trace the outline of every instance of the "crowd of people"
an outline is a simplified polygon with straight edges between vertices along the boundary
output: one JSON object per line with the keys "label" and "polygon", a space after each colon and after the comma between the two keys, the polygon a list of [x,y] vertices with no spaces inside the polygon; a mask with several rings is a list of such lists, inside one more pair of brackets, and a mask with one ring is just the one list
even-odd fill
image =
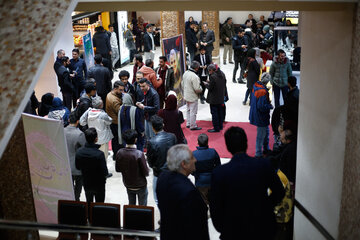
{"label": "crowd of people", "polygon": [[[246,154],[248,146],[246,132],[238,127],[231,127],[224,132],[227,149],[232,155],[230,162],[222,165],[217,150],[208,146],[209,136],[204,133],[197,135],[198,148],[192,152],[188,146],[181,125],[185,120],[182,112],[178,110],[178,100],[174,88],[174,72],[165,55],[159,57],[159,66],[155,69],[153,60],[154,38],[144,34],[144,63],[142,54],[134,54],[134,62],[132,80],[129,72],[125,70],[119,71],[119,80],[112,84],[113,74],[111,62],[111,46],[100,54],[101,39],[109,38],[102,29],[97,29],[102,35],[95,38],[97,51],[94,66],[87,70],[84,60],[80,58],[78,49],[72,50],[72,60],[65,56],[65,51],[60,49],[54,66],[63,100],[50,93],[45,94],[38,103],[34,92],[25,112],[63,121],[73,181],[75,198],[78,202],[83,187],[87,202],[104,202],[106,179],[113,175],[107,170],[108,143],[111,142],[116,171],[122,173],[123,183],[127,190],[129,204],[147,205],[148,195],[147,178],[152,168],[154,200],[160,210],[161,218],[160,229],[161,239],[209,239],[208,224],[208,207],[215,228],[221,235],[221,239],[236,239],[240,236],[247,239],[292,239],[293,204],[296,176],[296,149],[299,91],[296,85],[297,79],[293,76],[290,63],[283,50],[278,50],[268,73],[263,71],[265,60],[271,57],[269,53],[271,34],[264,18],[257,23],[251,14],[245,24],[247,28],[234,31],[231,18],[227,19],[221,30],[221,37],[224,44],[224,65],[229,55],[228,63],[232,63],[232,50],[235,63],[233,82],[240,63],[241,73],[240,82],[247,82],[247,90],[243,104],[250,97],[249,123],[257,127],[256,148],[255,158]],[[198,101],[209,103],[213,127],[208,133],[223,131],[228,97],[226,75],[217,64],[212,63],[214,33],[207,28],[207,23],[202,23],[200,37],[193,35],[196,22],[189,18],[186,37],[191,60],[190,68],[183,74],[183,86],[186,109],[186,127],[193,131],[201,130],[196,121]],[[274,108],[270,100],[268,86],[269,81],[274,89],[275,107],[270,120],[270,110]],[[272,151],[269,146],[269,126],[271,122],[275,143]],[[195,185],[187,178],[191,173],[195,178]],[[260,49],[255,43],[257,33],[260,40]],[[280,105],[280,90],[285,104]],[[130,39],[138,39],[133,35],[127,33]],[[208,90],[205,98],[204,89]]]}

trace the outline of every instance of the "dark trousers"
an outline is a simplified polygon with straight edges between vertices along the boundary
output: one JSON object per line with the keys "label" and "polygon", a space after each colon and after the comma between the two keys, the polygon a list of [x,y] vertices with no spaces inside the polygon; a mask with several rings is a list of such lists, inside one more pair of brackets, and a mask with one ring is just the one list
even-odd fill
{"label": "dark trousers", "polygon": [[205,96],[204,95],[206,88],[205,84],[203,83],[206,82],[207,78],[207,76],[200,76],[200,84],[202,88],[202,92],[200,96],[201,98],[201,100],[205,100]]}
{"label": "dark trousers", "polygon": [[80,197],[83,184],[82,176],[80,175],[72,175],[73,186],[75,198],[76,201],[80,201]]}
{"label": "dark trousers", "polygon": [[98,189],[85,189],[86,200],[89,205],[90,205],[91,202],[94,202],[94,198],[95,198],[95,202],[104,202],[105,198],[105,183],[104,186]]}
{"label": "dark trousers", "polygon": [[196,49],[189,49],[188,47],[188,51],[190,55],[190,65],[193,60],[194,60]]}
{"label": "dark trousers", "polygon": [[136,205],[136,198],[138,198],[138,205],[146,206],[147,204],[147,199],[148,193],[147,186],[146,186],[136,190],[132,190],[128,188],[127,187],[127,192],[129,201],[129,205]]}
{"label": "dark trousers", "polygon": [[107,93],[105,94],[98,94],[101,98],[103,102],[103,109],[106,110],[106,101]]}
{"label": "dark trousers", "polygon": [[280,87],[278,87],[278,86],[274,84],[272,87],[273,87],[274,96],[275,102],[275,107],[278,107],[280,104],[280,91],[281,91],[283,99],[284,100],[286,95],[289,90],[288,86]]}
{"label": "dark trousers", "polygon": [[137,52],[137,50],[135,49],[131,50],[130,51],[130,60],[128,61],[133,62],[134,58],[134,56]]}
{"label": "dark trousers", "polygon": [[244,78],[243,77],[243,76],[245,69],[246,65],[245,67],[245,56],[243,56],[239,57],[239,58],[235,60],[235,64],[233,72],[233,81],[237,80],[236,79],[236,74],[238,70],[239,66],[239,64],[241,69],[240,74],[240,79]]}
{"label": "dark trousers", "polygon": [[66,92],[62,92],[63,100],[63,105],[67,108],[68,108],[69,111],[71,111],[72,107],[72,103],[73,93],[69,92],[71,93]]}
{"label": "dark trousers", "polygon": [[112,146],[113,154],[113,160],[117,159],[116,158],[116,155],[119,149],[123,147],[119,144],[118,137],[118,125],[112,123],[110,126],[113,136],[114,136],[111,142]]}
{"label": "dark trousers", "polygon": [[224,117],[223,116],[224,112],[222,106],[222,104],[210,104],[210,109],[212,116],[212,120],[213,126],[215,130],[222,130],[223,128],[223,121]]}

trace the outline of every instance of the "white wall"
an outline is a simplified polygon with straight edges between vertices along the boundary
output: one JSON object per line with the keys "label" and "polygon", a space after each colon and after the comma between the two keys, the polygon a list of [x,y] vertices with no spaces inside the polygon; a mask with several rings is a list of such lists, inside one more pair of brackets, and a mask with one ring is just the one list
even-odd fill
{"label": "white wall", "polygon": [[58,49],[62,49],[65,50],[65,54],[71,59],[72,57],[72,50],[74,47],[73,37],[72,24],[72,19],[68,17],[67,23],[66,21],[65,26],[62,30],[59,38],[56,43],[50,58],[39,78],[35,87],[36,95],[40,102],[42,94],[50,92],[54,93],[55,96],[62,98],[59,87],[58,88],[57,78],[53,68],[53,65],[56,59]]}
{"label": "white wall", "polygon": [[[337,239],[341,201],[347,118],[349,78],[349,70],[351,53],[353,22],[353,11],[325,12],[301,12],[301,26],[302,32],[300,41],[302,45],[301,86],[300,96],[297,162],[297,173],[296,198],[325,228],[333,237]],[[317,239],[308,234],[315,231],[301,214],[295,214],[295,239]],[[327,26],[331,26],[338,31],[328,31]],[[339,36],[347,36],[340,39]]]}
{"label": "white wall", "polygon": [[201,20],[202,22],[202,11],[184,11],[184,17],[185,21],[188,21],[188,19],[191,15],[194,19],[194,20],[198,22],[198,24]]}
{"label": "white wall", "polygon": [[149,21],[150,23],[155,24],[160,23],[160,11],[137,11],[137,17],[142,16],[144,18],[145,22]]}
{"label": "white wall", "polygon": [[255,20],[258,21],[261,15],[264,15],[266,20],[267,20],[268,16],[270,15],[271,11],[219,11],[219,21],[221,24],[225,22],[225,21],[228,17],[232,17],[233,19],[233,23],[236,24],[244,24],[247,18],[248,18],[248,14],[253,14]]}

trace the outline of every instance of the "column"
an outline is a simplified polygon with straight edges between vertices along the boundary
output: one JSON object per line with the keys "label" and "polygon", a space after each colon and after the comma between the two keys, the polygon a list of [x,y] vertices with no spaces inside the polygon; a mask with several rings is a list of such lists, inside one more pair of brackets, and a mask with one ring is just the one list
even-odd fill
{"label": "column", "polygon": [[[354,21],[354,9],[334,11],[307,11],[301,12],[301,35],[300,44],[302,48],[301,65],[301,78],[297,153],[296,198],[326,230],[336,240],[342,231],[339,227],[341,213],[343,208],[347,209],[347,214],[343,216],[344,224],[343,229],[359,232],[359,228],[355,229],[355,224],[346,226],[349,222],[344,219],[350,218],[352,220],[359,219],[358,213],[359,193],[359,159],[360,153],[359,142],[360,132],[358,128],[360,122],[358,100],[360,99],[359,92],[360,81],[358,77],[359,71],[358,49],[359,43],[357,39],[357,47],[352,45],[352,41]],[[294,239],[324,239],[321,234],[297,208],[295,208],[294,231]],[[350,70],[351,56],[353,56],[352,71],[357,69],[357,74],[352,73],[352,80],[350,76]],[[343,239],[358,239],[354,235],[346,234]],[[326,26],[331,26],[338,31],[328,31]],[[339,45],[339,36],[346,36]]]}
{"label": "column", "polygon": [[206,22],[208,23],[208,27],[209,29],[214,31],[215,36],[214,49],[212,53],[212,57],[214,62],[218,64],[220,63],[219,58],[220,60],[220,49],[219,40],[220,36],[219,31],[219,11],[202,11],[202,22]]}
{"label": "column", "polygon": [[343,177],[341,209],[338,239],[360,239],[360,216],[359,212],[360,200],[360,168],[359,164],[360,154],[360,126],[360,104],[359,106],[360,99],[360,62],[359,58],[360,52],[360,1],[357,5],[355,24],[352,41],[350,73],[349,90],[349,102],[347,112],[347,128]]}
{"label": "column", "polygon": [[162,38],[167,38],[175,36],[181,34],[183,34],[185,40],[185,27],[184,12],[182,11],[162,11],[160,12],[161,22],[161,30]]}

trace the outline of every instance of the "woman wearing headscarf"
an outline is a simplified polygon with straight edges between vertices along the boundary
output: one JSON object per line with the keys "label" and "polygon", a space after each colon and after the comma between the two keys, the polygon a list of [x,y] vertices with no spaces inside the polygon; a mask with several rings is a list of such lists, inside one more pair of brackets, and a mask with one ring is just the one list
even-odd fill
{"label": "woman wearing headscarf", "polygon": [[158,115],[163,118],[164,122],[164,131],[167,132],[172,133],[176,136],[178,144],[183,143],[187,144],[184,134],[182,130],[181,125],[184,121],[183,115],[181,111],[178,110],[177,105],[177,99],[176,95],[172,94],[169,94],[166,99],[165,102],[165,109],[161,109],[158,111]]}
{"label": "woman wearing headscarf", "polygon": [[144,120],[143,112],[140,108],[135,107],[131,95],[125,93],[122,97],[122,105],[119,110],[118,115],[118,136],[120,145],[125,146],[125,143],[122,138],[122,133],[129,129],[136,130],[138,134],[138,138],[136,144],[138,150],[143,151],[144,147],[144,131],[145,131],[143,122]]}
{"label": "woman wearing headscarf", "polygon": [[69,117],[70,111],[63,105],[63,101],[60,98],[56,97],[55,97],[52,102],[52,106],[48,114],[48,118],[59,120],[62,120],[65,128],[69,123]]}
{"label": "woman wearing headscarf", "polygon": [[246,72],[247,78],[247,90],[245,94],[245,98],[243,102],[243,105],[246,105],[247,99],[249,97],[255,83],[259,80],[260,74],[260,66],[257,61],[256,58],[256,50],[254,49],[250,49],[247,54],[247,65]]}
{"label": "woman wearing headscarf", "polygon": [[45,93],[41,98],[41,102],[38,111],[39,116],[43,116],[41,117],[48,115],[49,111],[52,106],[52,103],[54,98],[54,94],[52,93]]}

